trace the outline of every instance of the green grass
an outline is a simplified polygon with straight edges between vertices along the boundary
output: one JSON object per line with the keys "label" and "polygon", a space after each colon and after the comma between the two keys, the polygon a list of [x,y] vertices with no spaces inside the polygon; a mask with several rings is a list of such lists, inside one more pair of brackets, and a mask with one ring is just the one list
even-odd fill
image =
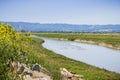
{"label": "green grass", "polygon": [[111,47],[115,49],[120,48],[120,34],[109,34],[111,33],[107,34],[99,34],[85,33],[36,33],[36,35],[45,37],[54,38],[62,38],[67,39],[71,41],[73,41],[77,39],[79,40],[94,41],[96,44],[101,43],[109,44],[113,46],[114,47]]}
{"label": "green grass", "polygon": [[[42,47],[41,45],[43,42],[43,41],[38,39],[34,39],[33,42],[32,46],[33,45],[34,54],[32,54],[31,58],[33,58],[34,59],[35,57],[35,62],[37,62],[43,66],[48,70],[49,74],[50,75],[52,76],[54,80],[60,80],[60,68],[64,67],[65,68],[69,70],[69,71],[76,72],[78,74],[79,74],[83,75],[85,80],[120,80],[120,74],[114,73],[115,72],[110,72],[104,69],[100,69],[96,67],[92,66],[89,65],[82,62],[76,61],[63,56],[55,53]],[[33,57],[34,55],[34,58]]]}

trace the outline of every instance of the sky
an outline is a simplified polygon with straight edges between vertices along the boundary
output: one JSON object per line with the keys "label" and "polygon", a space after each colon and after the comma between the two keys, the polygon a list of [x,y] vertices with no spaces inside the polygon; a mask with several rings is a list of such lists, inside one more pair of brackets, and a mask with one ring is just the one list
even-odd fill
{"label": "sky", "polygon": [[76,24],[120,24],[120,0],[0,0],[0,21],[4,21],[21,22],[26,22],[43,23],[59,23]]}

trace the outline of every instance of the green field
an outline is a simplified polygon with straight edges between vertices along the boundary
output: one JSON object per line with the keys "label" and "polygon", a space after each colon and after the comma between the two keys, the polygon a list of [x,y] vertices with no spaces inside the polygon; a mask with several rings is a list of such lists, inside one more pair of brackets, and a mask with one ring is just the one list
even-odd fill
{"label": "green field", "polygon": [[111,48],[118,49],[120,50],[120,34],[106,33],[108,34],[101,34],[97,33],[99,34],[95,33],[97,34],[93,33],[95,34],[91,33],[36,33],[36,35],[45,37],[54,38],[63,39],[61,38],[66,39],[72,41],[77,40],[81,40],[92,41],[95,43],[93,44],[105,43],[107,48],[108,47],[110,47],[106,45],[111,45],[110,49]]}
{"label": "green field", "polygon": [[[102,69],[86,64],[82,62],[76,61],[55,53],[42,47],[42,45],[41,44],[45,41],[38,39],[30,38],[29,35],[30,35],[29,33],[25,34],[17,33],[13,30],[11,26],[3,25],[5,24],[0,24],[0,36],[1,34],[0,41],[0,80],[13,80],[13,75],[14,76],[18,74],[16,74],[11,72],[10,69],[8,62],[12,60],[17,61],[24,63],[28,66],[32,64],[38,63],[46,69],[45,73],[46,73],[52,77],[53,79],[54,80],[60,80],[60,68],[64,68],[63,67],[71,71],[84,76],[84,80],[120,80],[120,74],[108,71],[104,69]],[[14,80],[21,80],[20,78],[16,77]],[[51,36],[48,34],[38,34],[41,35],[46,35]],[[69,35],[67,34],[58,34],[61,35]],[[56,36],[55,33],[54,36]]]}

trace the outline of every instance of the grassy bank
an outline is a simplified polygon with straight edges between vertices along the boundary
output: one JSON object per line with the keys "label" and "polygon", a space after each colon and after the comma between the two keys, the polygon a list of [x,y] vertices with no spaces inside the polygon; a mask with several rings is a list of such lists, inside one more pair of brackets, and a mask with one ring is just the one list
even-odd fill
{"label": "grassy bank", "polygon": [[120,51],[120,34],[109,34],[111,33],[107,34],[99,34],[85,33],[36,33],[36,35],[41,36],[52,38],[66,39],[71,41],[78,40],[81,42],[85,42],[95,44],[100,44],[100,45],[115,49],[119,49]]}

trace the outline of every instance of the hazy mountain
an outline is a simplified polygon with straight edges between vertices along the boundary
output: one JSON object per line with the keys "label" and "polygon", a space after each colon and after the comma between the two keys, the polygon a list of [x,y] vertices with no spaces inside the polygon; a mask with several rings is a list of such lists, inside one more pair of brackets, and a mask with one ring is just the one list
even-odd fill
{"label": "hazy mountain", "polygon": [[22,30],[26,31],[41,32],[120,32],[120,25],[79,25],[65,24],[45,24],[35,23],[21,22],[4,22],[5,24],[9,24],[13,26],[13,28],[17,31],[22,29]]}

